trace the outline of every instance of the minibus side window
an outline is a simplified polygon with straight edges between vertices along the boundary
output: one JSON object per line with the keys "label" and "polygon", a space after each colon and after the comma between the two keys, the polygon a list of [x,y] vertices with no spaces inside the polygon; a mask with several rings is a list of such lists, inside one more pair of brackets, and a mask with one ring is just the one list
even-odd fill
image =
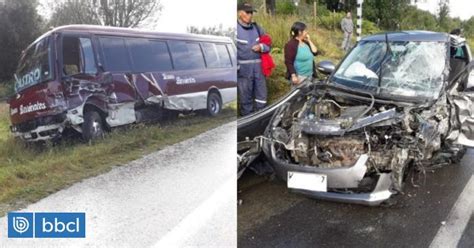
{"label": "minibus side window", "polygon": [[82,54],[82,59],[84,67],[84,72],[87,74],[95,74],[97,73],[97,69],[95,61],[94,52],[92,46],[92,44],[91,39],[87,38],[79,38],[81,46]]}
{"label": "minibus side window", "polygon": [[216,44],[216,47],[219,58],[220,66],[223,67],[231,67],[232,65],[229,55],[229,53],[225,45],[223,44]]}
{"label": "minibus side window", "polygon": [[165,71],[172,70],[172,66],[170,54],[166,42],[162,41],[150,41],[151,45],[151,53],[154,57],[154,61],[156,61],[157,70],[160,71]]}
{"label": "minibus side window", "polygon": [[125,46],[125,42],[123,38],[109,37],[100,37],[99,40],[102,48],[102,52],[104,61],[104,67],[106,71],[117,72],[126,72],[131,71],[131,67],[128,53]]}
{"label": "minibus side window", "polygon": [[178,41],[170,41],[169,44],[171,52],[173,59],[173,63],[176,70],[204,69],[205,67],[204,58],[199,44],[190,42]]}
{"label": "minibus side window", "polygon": [[203,43],[202,42],[202,46],[206,61],[207,67],[210,68],[216,68],[231,67],[232,65],[229,55],[229,54],[225,45],[225,44]]}
{"label": "minibus side window", "polygon": [[211,43],[202,43],[202,46],[206,62],[208,68],[216,68],[221,67],[219,61],[219,59],[216,47],[215,48],[215,44]]}
{"label": "minibus side window", "polygon": [[69,76],[81,73],[90,74],[97,74],[97,67],[96,69],[94,54],[91,41],[89,38],[71,37],[73,36],[64,36],[62,45],[63,63],[63,75]]}
{"label": "minibus side window", "polygon": [[227,44],[227,49],[231,57],[232,64],[235,65],[237,64],[236,59],[236,52],[234,47],[233,44]]}
{"label": "minibus side window", "polygon": [[167,71],[172,70],[171,58],[170,57],[166,42],[160,41],[154,41],[143,39],[127,39],[127,45],[130,51],[133,67],[133,72],[144,72]]}

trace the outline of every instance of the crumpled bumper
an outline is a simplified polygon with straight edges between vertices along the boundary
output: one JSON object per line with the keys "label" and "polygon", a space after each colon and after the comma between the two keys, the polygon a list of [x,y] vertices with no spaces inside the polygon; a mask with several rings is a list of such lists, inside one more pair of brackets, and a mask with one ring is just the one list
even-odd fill
{"label": "crumpled bumper", "polygon": [[19,137],[25,141],[31,142],[48,140],[56,138],[60,136],[65,127],[65,124],[61,123],[57,124],[52,124],[48,125],[40,126],[32,130],[24,132],[13,132],[13,136]]}
{"label": "crumpled bumper", "polygon": [[393,193],[390,189],[392,184],[391,179],[391,173],[382,173],[379,178],[377,184],[375,188],[372,192],[368,193],[344,193],[326,192],[322,192],[303,190],[291,189],[291,191],[303,194],[313,198],[328,200],[340,202],[349,203],[359,204],[371,206],[377,206],[391,197]]}
{"label": "crumpled bumper", "polygon": [[300,193],[315,198],[340,202],[360,204],[371,206],[376,206],[389,199],[395,192],[391,190],[392,186],[392,173],[380,173],[378,179],[372,192],[362,193],[356,193],[344,191],[345,189],[358,187],[366,172],[367,168],[365,164],[368,158],[366,154],[361,155],[356,163],[352,167],[330,168],[321,168],[310,166],[291,164],[276,157],[274,146],[269,141],[265,141],[263,148],[266,156],[272,165],[278,177],[287,180],[288,172],[303,172],[308,173],[323,174],[327,176],[327,188],[334,191],[341,188],[341,192],[329,192],[315,191],[300,189],[289,189],[290,191]]}

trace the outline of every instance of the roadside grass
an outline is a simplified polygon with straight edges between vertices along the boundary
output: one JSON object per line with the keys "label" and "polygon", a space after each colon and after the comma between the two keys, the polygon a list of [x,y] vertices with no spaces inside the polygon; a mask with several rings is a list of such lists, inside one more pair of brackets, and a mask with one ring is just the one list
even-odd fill
{"label": "roadside grass", "polygon": [[467,38],[467,41],[469,46],[472,52],[472,49],[474,49],[474,37],[470,37],[472,38]]}
{"label": "roadside grass", "polygon": [[57,145],[47,145],[43,147],[28,145],[12,136],[9,130],[8,104],[0,103],[0,216],[3,216],[6,212],[23,207],[59,190],[69,186],[83,179],[101,174],[151,152],[159,150],[236,119],[236,104],[233,103],[225,108],[219,116],[213,118],[199,115],[182,116],[175,120],[157,124],[139,124],[114,130],[103,139],[92,144],[87,144],[76,140],[66,139]]}
{"label": "roadside grass", "polygon": [[[284,46],[290,38],[290,29],[292,24],[297,21],[301,21],[306,23],[308,31],[313,41],[318,48],[321,56],[328,57],[326,58],[340,59],[344,54],[340,48],[343,38],[342,32],[338,29],[333,30],[325,28],[324,26],[319,25],[310,19],[293,15],[285,16],[277,15],[273,16],[263,15],[256,15],[255,20],[272,38],[273,46],[272,53],[283,53]],[[355,38],[353,35],[353,43],[355,43]]]}
{"label": "roadside grass", "polygon": [[12,91],[11,87],[7,86],[10,84],[7,82],[0,82],[0,101],[4,101],[5,100],[11,95]]}

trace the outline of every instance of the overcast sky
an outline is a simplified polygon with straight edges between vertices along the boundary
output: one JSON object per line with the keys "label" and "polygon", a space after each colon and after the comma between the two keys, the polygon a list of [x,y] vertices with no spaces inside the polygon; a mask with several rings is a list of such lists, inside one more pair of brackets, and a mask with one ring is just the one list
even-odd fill
{"label": "overcast sky", "polygon": [[[474,1],[470,0],[449,0],[450,14],[451,17],[458,17],[462,20],[466,20],[470,18],[470,17],[474,15]],[[417,3],[418,8],[429,11],[434,14],[436,14],[438,9],[439,0],[418,0]]]}
{"label": "overcast sky", "polygon": [[167,32],[186,32],[186,28],[189,26],[206,27],[212,27],[222,25],[224,28],[236,26],[236,12],[237,0],[161,0],[163,9],[157,22],[148,26],[158,31]]}
{"label": "overcast sky", "polygon": [[[221,25],[226,29],[228,27],[235,27],[236,23],[236,10],[237,0],[160,0],[163,8],[159,14],[158,18],[151,18],[148,22],[141,25],[141,28],[151,29],[156,31],[169,32],[186,32],[188,26],[207,27],[213,27]],[[463,20],[467,20],[474,15],[474,0],[450,0],[450,16],[455,17],[459,17]],[[421,9],[427,10],[434,14],[438,13],[437,12],[439,0],[417,0],[417,6]],[[59,0],[39,0],[43,7],[40,7],[40,14],[47,16],[50,14],[50,8],[47,4]]]}
{"label": "overcast sky", "polygon": [[[161,12],[157,12],[158,16],[151,18],[140,26],[140,28],[149,29],[162,32],[186,33],[188,26],[205,27],[213,27],[222,25],[225,30],[229,27],[235,27],[236,23],[236,18],[237,0],[160,0],[162,7],[163,7]],[[51,13],[51,2],[63,1],[65,0],[40,0],[39,13],[48,18]]]}

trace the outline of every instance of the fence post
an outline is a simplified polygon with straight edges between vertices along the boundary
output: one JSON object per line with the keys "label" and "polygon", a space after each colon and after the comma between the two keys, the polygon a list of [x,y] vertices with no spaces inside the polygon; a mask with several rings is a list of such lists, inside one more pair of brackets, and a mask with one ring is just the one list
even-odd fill
{"label": "fence post", "polygon": [[357,0],[357,19],[356,23],[357,25],[356,36],[357,41],[360,41],[361,37],[362,25],[362,8],[363,0]]}
{"label": "fence post", "polygon": [[315,0],[313,3],[313,16],[315,28],[317,25],[317,3]]}

